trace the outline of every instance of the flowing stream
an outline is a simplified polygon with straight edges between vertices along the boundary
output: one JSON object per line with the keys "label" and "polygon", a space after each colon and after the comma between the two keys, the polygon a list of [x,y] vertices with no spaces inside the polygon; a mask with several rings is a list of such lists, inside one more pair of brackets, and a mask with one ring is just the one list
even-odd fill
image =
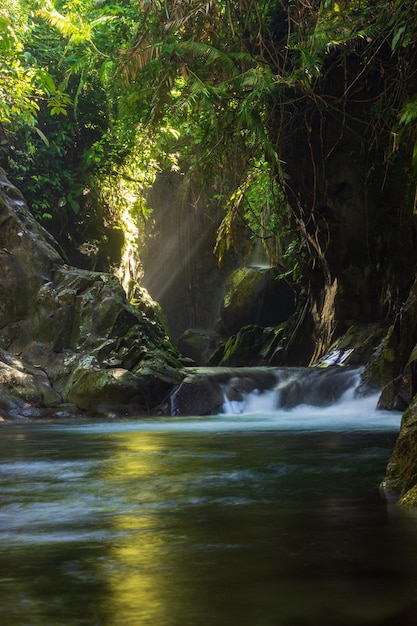
{"label": "flowing stream", "polygon": [[375,411],[376,397],[357,400],[348,392],[328,407],[300,405],[291,409],[275,409],[269,394],[248,394],[244,403],[226,403],[222,414],[206,417],[184,417],[34,422],[1,424],[0,455],[0,626],[403,626],[417,623],[417,516],[386,501],[378,489],[399,429],[400,414]]}

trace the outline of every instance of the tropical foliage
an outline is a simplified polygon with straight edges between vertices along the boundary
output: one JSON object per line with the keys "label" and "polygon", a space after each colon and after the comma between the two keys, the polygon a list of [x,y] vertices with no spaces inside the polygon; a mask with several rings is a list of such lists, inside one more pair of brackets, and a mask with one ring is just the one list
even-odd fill
{"label": "tropical foliage", "polygon": [[[308,124],[308,110],[322,110],[349,118],[348,103],[357,99],[359,83],[369,83],[368,102],[363,101],[367,128],[376,135],[384,132],[393,155],[404,137],[413,135],[417,120],[416,49],[417,5],[405,0],[318,0],[145,0],[77,1],[0,0],[0,159],[15,183],[20,186],[35,214],[60,236],[80,241],[110,224],[117,223],[127,209],[139,222],[151,219],[145,193],[162,168],[181,170],[185,178],[203,190],[206,183],[216,190],[216,201],[225,207],[225,217],[220,227],[217,248],[220,257],[233,242],[233,226],[238,218],[246,224],[252,236],[266,241],[281,239],[284,249],[300,251],[289,232],[288,208],[281,189],[287,185],[280,146],[293,132],[294,120]],[[355,59],[356,74],[347,71],[343,93],[331,91],[331,72]]]}

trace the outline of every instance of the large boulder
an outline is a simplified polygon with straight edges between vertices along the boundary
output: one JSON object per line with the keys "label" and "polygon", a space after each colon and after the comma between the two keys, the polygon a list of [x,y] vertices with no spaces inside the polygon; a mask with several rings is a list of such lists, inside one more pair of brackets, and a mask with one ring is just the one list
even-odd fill
{"label": "large boulder", "polygon": [[236,333],[243,327],[248,325],[269,326],[276,326],[288,320],[295,310],[295,291],[286,280],[279,277],[279,271],[275,268],[266,268],[247,266],[235,270],[228,279],[221,308],[221,320],[228,335]]}
{"label": "large boulder", "polygon": [[29,408],[57,406],[62,403],[93,412],[106,407],[134,407],[134,411],[156,410],[165,400],[173,388],[181,379],[179,372],[180,358],[169,338],[157,305],[144,290],[137,289],[135,305],[129,303],[117,278],[111,274],[78,269],[66,265],[55,242],[35,221],[18,191],[10,184],[0,169],[0,409],[5,417],[31,412]]}
{"label": "large boulder", "polygon": [[53,389],[60,397],[62,402],[75,404],[78,408],[93,411],[105,406],[134,405],[137,411],[144,412],[158,407],[181,377],[178,372],[179,356],[173,347],[158,314],[157,309],[145,292],[136,307],[129,303],[117,279],[113,275],[66,267],[53,270],[50,280],[40,287],[30,307],[30,315],[23,319],[9,324],[0,330],[0,343],[11,353],[46,372]]}

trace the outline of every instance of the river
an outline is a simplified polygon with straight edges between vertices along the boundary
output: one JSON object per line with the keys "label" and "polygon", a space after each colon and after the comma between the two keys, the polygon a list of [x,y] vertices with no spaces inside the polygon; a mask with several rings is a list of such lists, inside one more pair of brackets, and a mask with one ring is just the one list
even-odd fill
{"label": "river", "polygon": [[270,410],[258,397],[244,413],[230,412],[209,417],[153,418],[1,423],[0,456],[0,624],[4,626],[402,626],[417,623],[417,516],[386,501],[378,489],[399,428],[400,414],[374,411],[375,399],[343,399],[328,408],[301,405],[291,410]]}

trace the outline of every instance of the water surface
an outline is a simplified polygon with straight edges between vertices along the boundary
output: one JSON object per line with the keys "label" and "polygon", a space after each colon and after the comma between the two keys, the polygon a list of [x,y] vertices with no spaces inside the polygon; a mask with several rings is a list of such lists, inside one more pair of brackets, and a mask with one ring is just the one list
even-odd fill
{"label": "water surface", "polygon": [[417,623],[417,611],[414,606],[417,595],[417,518],[387,503],[378,489],[398,431],[400,415],[374,411],[374,400],[356,402],[349,400],[325,409],[302,406],[290,411],[273,411],[255,399],[243,415],[231,413],[207,418],[164,418],[124,420],[2,424],[0,440],[0,625],[7,626],[307,626],[404,625]]}

